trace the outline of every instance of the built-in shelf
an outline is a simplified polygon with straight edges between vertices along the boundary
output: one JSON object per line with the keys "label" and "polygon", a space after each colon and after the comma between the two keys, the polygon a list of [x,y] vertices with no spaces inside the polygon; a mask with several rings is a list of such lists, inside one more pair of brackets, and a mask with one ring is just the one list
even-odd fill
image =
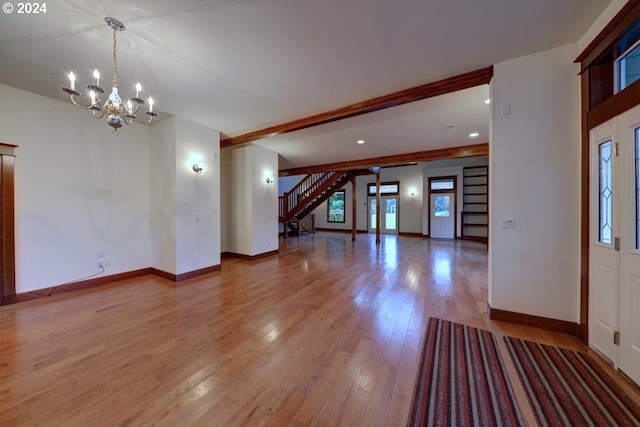
{"label": "built-in shelf", "polygon": [[488,183],[488,166],[475,166],[463,168],[463,197],[462,222],[462,238],[473,240],[488,241]]}

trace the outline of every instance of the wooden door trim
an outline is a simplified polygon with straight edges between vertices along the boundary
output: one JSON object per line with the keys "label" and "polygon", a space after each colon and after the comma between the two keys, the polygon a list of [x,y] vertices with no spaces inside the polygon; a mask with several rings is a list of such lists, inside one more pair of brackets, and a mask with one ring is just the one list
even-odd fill
{"label": "wooden door trim", "polygon": [[[454,240],[458,238],[457,233],[457,175],[448,175],[446,176],[434,176],[428,178],[427,195],[427,218],[429,227],[429,231],[428,236],[431,237],[432,233],[430,220],[431,220],[430,214],[431,210],[431,194],[446,193],[454,193],[454,228],[453,232],[454,236],[453,238]],[[442,180],[445,179],[453,179],[453,190],[431,190],[431,184],[432,180]]]}

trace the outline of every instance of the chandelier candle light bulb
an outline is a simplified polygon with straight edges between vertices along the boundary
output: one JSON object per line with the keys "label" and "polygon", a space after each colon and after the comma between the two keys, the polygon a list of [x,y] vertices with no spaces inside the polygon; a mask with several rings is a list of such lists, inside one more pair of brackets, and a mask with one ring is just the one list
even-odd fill
{"label": "chandelier candle light bulb", "polygon": [[80,92],[75,90],[75,82],[76,78],[74,73],[70,72],[68,76],[70,83],[69,88],[63,88],[63,91],[70,95],[71,102],[80,108],[92,110],[92,113],[95,118],[100,119],[107,115],[107,122],[113,129],[113,133],[117,135],[119,130],[124,124],[129,125],[135,121],[143,124],[150,123],[157,114],[153,112],[153,99],[149,96],[149,109],[144,113],[149,117],[143,120],[137,116],[140,106],[145,104],[145,101],[139,97],[142,90],[141,84],[138,81],[135,86],[136,90],[136,96],[128,99],[125,97],[126,103],[121,99],[118,90],[117,43],[117,33],[126,29],[125,25],[117,19],[108,17],[104,20],[113,31],[113,75],[111,92],[105,101],[101,100],[99,95],[105,92],[99,85],[100,81],[100,72],[95,68],[93,72],[94,84],[87,85],[91,104],[86,106],[76,101],[76,97],[81,96]]}

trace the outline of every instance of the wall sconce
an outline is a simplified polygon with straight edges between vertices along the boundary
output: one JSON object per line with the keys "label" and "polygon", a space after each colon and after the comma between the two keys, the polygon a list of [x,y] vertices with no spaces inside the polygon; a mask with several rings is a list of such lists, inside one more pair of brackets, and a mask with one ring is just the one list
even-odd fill
{"label": "wall sconce", "polygon": [[204,164],[202,163],[195,163],[192,167],[193,171],[197,173],[197,174],[201,174],[204,168]]}
{"label": "wall sconce", "polygon": [[410,196],[413,197],[416,195],[416,190],[415,188],[411,188],[409,191]]}
{"label": "wall sconce", "polygon": [[273,184],[274,180],[274,177],[268,176],[265,180],[268,185],[269,185]]}

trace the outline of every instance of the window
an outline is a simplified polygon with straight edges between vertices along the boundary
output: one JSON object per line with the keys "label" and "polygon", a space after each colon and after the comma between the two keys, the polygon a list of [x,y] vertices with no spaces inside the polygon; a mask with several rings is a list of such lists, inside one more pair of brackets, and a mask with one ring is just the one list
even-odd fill
{"label": "window", "polygon": [[430,188],[432,191],[437,190],[452,190],[455,188],[454,185],[454,179],[452,178],[445,178],[443,179],[431,179],[430,182]]}
{"label": "window", "polygon": [[599,169],[599,242],[607,244],[612,244],[612,188],[613,169],[612,146],[612,141],[607,141],[600,144],[598,148],[599,153],[598,157]]}
{"label": "window", "polygon": [[333,223],[345,223],[345,190],[339,190],[329,197],[328,204],[328,222]]}
{"label": "window", "polygon": [[[399,182],[385,182],[380,184],[380,195],[399,195]],[[368,196],[376,196],[376,183],[368,183]]]}
{"label": "window", "polygon": [[629,86],[640,78],[640,42],[637,42],[634,46],[622,55],[620,57],[616,62],[617,76],[617,91],[620,91]]}

